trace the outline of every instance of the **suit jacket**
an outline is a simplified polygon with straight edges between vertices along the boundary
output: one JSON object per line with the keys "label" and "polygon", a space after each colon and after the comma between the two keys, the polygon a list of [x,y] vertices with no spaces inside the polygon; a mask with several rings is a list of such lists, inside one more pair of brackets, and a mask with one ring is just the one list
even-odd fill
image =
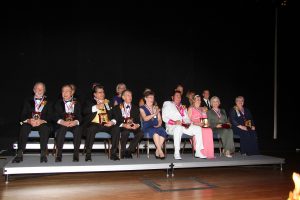
{"label": "suit jacket", "polygon": [[[96,116],[97,114],[97,112],[93,112],[92,107],[93,109],[93,106],[97,105],[97,103],[95,99],[90,99],[92,100],[87,101],[84,106],[83,111],[83,126],[85,126],[89,125]],[[112,110],[108,103],[104,105],[106,106],[104,106],[108,115],[109,120],[112,120],[113,118],[112,114]]]}
{"label": "suit jacket", "polygon": [[[58,123],[56,122],[60,119],[64,119],[65,117],[66,112],[65,108],[65,104],[63,100],[64,99],[60,99],[55,103],[54,108],[54,123]],[[80,124],[82,122],[81,107],[80,103],[76,100],[78,99],[74,99],[75,102],[74,107],[74,112],[75,120],[78,120]]]}
{"label": "suit jacket", "polygon": [[[121,103],[113,108],[113,117],[116,121],[116,125],[119,126],[123,123],[125,119],[122,115],[121,107],[123,106],[124,107],[123,103]],[[141,125],[140,118],[140,112],[138,107],[132,104],[131,103],[130,117],[133,118],[133,122],[136,124],[137,124]]]}
{"label": "suit jacket", "polygon": [[167,131],[172,131],[172,128],[175,126],[171,124],[169,124],[169,120],[176,121],[178,120],[183,121],[186,123],[190,123],[190,120],[188,116],[187,110],[188,109],[184,108],[184,114],[183,116],[181,115],[176,107],[176,105],[171,101],[165,101],[162,108],[162,118],[165,123]]}
{"label": "suit jacket", "polygon": [[211,109],[211,107],[209,107],[209,106],[204,99],[205,98],[202,98],[201,103],[201,107],[205,107],[204,106],[208,108],[209,109]]}
{"label": "suit jacket", "polygon": [[[32,117],[32,112],[36,111],[35,110],[35,103],[33,95],[32,97],[26,99],[24,102],[21,114],[21,119],[20,117],[21,122],[25,121],[25,120],[33,118]],[[48,123],[52,121],[53,117],[53,110],[52,106],[53,106],[51,102],[45,97],[43,101],[44,101],[45,104],[43,109],[41,112],[41,119],[47,121]]]}

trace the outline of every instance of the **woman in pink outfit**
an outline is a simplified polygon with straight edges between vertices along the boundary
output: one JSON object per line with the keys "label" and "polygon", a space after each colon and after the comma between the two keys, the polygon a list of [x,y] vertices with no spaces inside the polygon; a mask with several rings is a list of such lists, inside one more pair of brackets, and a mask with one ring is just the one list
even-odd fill
{"label": "woman in pink outfit", "polygon": [[[207,108],[205,107],[200,107],[201,103],[201,98],[199,95],[195,95],[193,99],[194,100],[193,105],[191,105],[188,109],[188,115],[191,121],[194,125],[197,125],[202,127],[202,137],[204,149],[200,150],[202,151],[200,152],[208,158],[215,158],[214,154],[214,150],[213,133],[211,128],[205,126],[208,125],[203,123],[205,121],[202,119],[207,119],[207,114],[206,116]],[[193,141],[194,147],[195,149],[195,142],[196,142],[193,137]]]}

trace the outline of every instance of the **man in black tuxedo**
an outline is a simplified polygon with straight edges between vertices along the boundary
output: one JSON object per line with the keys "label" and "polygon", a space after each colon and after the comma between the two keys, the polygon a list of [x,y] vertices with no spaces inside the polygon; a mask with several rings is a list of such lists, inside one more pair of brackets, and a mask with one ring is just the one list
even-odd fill
{"label": "man in black tuxedo", "polygon": [[52,119],[52,104],[48,101],[46,96],[44,95],[46,90],[45,84],[41,82],[37,82],[34,86],[33,90],[34,96],[26,100],[25,100],[22,111],[21,116],[21,120],[20,124],[21,124],[18,143],[18,147],[17,156],[13,160],[14,163],[18,163],[23,161],[23,153],[25,150],[28,137],[31,131],[38,131],[40,136],[40,140],[41,152],[40,162],[47,162],[47,157],[46,153],[48,140],[51,130],[50,122]]}
{"label": "man in black tuxedo", "polygon": [[56,139],[55,137],[56,142],[57,152],[55,162],[62,162],[62,148],[64,144],[65,136],[67,131],[73,132],[73,140],[74,148],[73,161],[78,163],[79,159],[79,151],[81,140],[81,136],[82,128],[79,126],[82,120],[80,103],[73,96],[74,92],[74,88],[71,84],[67,84],[62,87],[62,98],[57,101],[54,107],[54,120],[56,124],[57,122],[58,127],[56,133]]}
{"label": "man in black tuxedo", "polygon": [[208,89],[204,89],[202,95],[203,101],[201,101],[201,107],[208,107],[206,108],[211,109],[210,100],[210,91]]}
{"label": "man in black tuxedo", "polygon": [[[141,131],[140,124],[140,112],[138,107],[134,105],[132,105],[132,92],[129,90],[125,90],[122,94],[122,99],[125,101],[119,105],[115,106],[113,110],[113,116],[115,120],[116,118],[116,123],[121,129],[121,158],[132,158],[132,153],[135,152],[137,146],[139,142],[143,137],[143,132]],[[131,141],[129,146],[126,150],[126,146],[128,138],[130,132],[133,132],[135,136]]]}
{"label": "man in black tuxedo", "polygon": [[85,129],[84,132],[86,136],[86,140],[85,144],[86,150],[86,154],[85,161],[92,161],[91,154],[92,147],[94,143],[95,137],[96,132],[107,132],[111,134],[112,144],[111,151],[111,155],[110,159],[115,161],[120,159],[117,155],[117,150],[118,144],[120,137],[120,128],[116,124],[116,120],[112,117],[112,113],[111,108],[109,105],[109,100],[105,99],[104,87],[97,83],[93,85],[93,97],[91,100],[87,101],[83,111],[84,117],[84,125]]}

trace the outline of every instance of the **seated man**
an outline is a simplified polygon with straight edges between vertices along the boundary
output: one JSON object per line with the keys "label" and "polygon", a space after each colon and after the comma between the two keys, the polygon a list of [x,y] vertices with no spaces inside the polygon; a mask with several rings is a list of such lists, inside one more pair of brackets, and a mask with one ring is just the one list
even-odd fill
{"label": "seated man", "polygon": [[104,87],[97,83],[93,85],[93,97],[91,100],[87,101],[85,107],[83,111],[84,117],[84,127],[86,127],[85,131],[86,135],[86,140],[85,144],[86,150],[86,154],[85,161],[92,161],[91,154],[92,147],[94,143],[96,132],[107,132],[111,134],[112,141],[111,154],[110,159],[115,161],[120,159],[117,155],[117,149],[120,136],[120,130],[118,126],[116,126],[116,120],[112,117],[112,113],[109,105],[109,101],[105,97]]}
{"label": "seated man", "polygon": [[[140,124],[140,112],[138,107],[134,105],[132,105],[132,92],[129,90],[125,90],[122,94],[122,99],[125,101],[119,105],[115,106],[113,110],[113,116],[116,121],[117,126],[119,126],[121,130],[121,158],[132,158],[132,153],[135,152],[137,146],[139,142],[143,137],[143,132],[141,131]],[[133,132],[135,136],[134,137],[131,141],[129,146],[126,150],[126,146],[128,138],[130,132]]]}
{"label": "seated man", "polygon": [[41,152],[40,162],[47,162],[47,158],[46,154],[48,139],[51,131],[51,127],[49,123],[52,117],[52,107],[51,103],[47,99],[45,95],[44,96],[46,89],[45,84],[41,82],[36,82],[33,89],[34,96],[29,98],[25,100],[22,111],[21,116],[21,126],[19,135],[17,156],[13,160],[14,163],[18,163],[23,161],[23,153],[25,150],[28,137],[31,131],[38,131],[40,136],[40,140]]}
{"label": "seated man", "polygon": [[164,102],[162,110],[162,116],[163,120],[166,124],[166,128],[167,132],[169,135],[173,135],[174,143],[174,158],[178,160],[181,159],[180,153],[180,149],[181,137],[183,133],[188,135],[195,136],[196,142],[196,150],[195,157],[203,158],[207,157],[203,155],[200,150],[203,149],[202,135],[202,131],[200,126],[196,126],[192,124],[191,124],[190,120],[188,116],[187,110],[185,106],[181,105],[181,92],[179,91],[174,91],[172,98],[173,101],[168,101]]}
{"label": "seated man", "polygon": [[55,162],[62,162],[62,148],[64,144],[65,136],[67,131],[73,132],[73,140],[74,148],[73,161],[78,162],[79,160],[79,149],[81,141],[81,127],[79,126],[82,120],[80,103],[73,97],[75,87],[70,84],[67,84],[62,87],[62,98],[57,101],[54,108],[54,120],[58,125],[56,137],[57,154],[56,157]]}

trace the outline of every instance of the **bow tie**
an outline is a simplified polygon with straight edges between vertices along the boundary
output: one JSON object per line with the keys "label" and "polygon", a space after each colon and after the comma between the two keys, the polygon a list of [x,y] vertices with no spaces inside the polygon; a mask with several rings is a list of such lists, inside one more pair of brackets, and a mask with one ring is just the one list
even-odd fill
{"label": "bow tie", "polygon": [[66,102],[64,103],[72,102],[72,100],[68,100],[63,102]]}
{"label": "bow tie", "polygon": [[126,109],[129,109],[131,107],[128,105],[127,104]]}
{"label": "bow tie", "polygon": [[35,100],[40,100],[41,102],[42,98],[35,98]]}

